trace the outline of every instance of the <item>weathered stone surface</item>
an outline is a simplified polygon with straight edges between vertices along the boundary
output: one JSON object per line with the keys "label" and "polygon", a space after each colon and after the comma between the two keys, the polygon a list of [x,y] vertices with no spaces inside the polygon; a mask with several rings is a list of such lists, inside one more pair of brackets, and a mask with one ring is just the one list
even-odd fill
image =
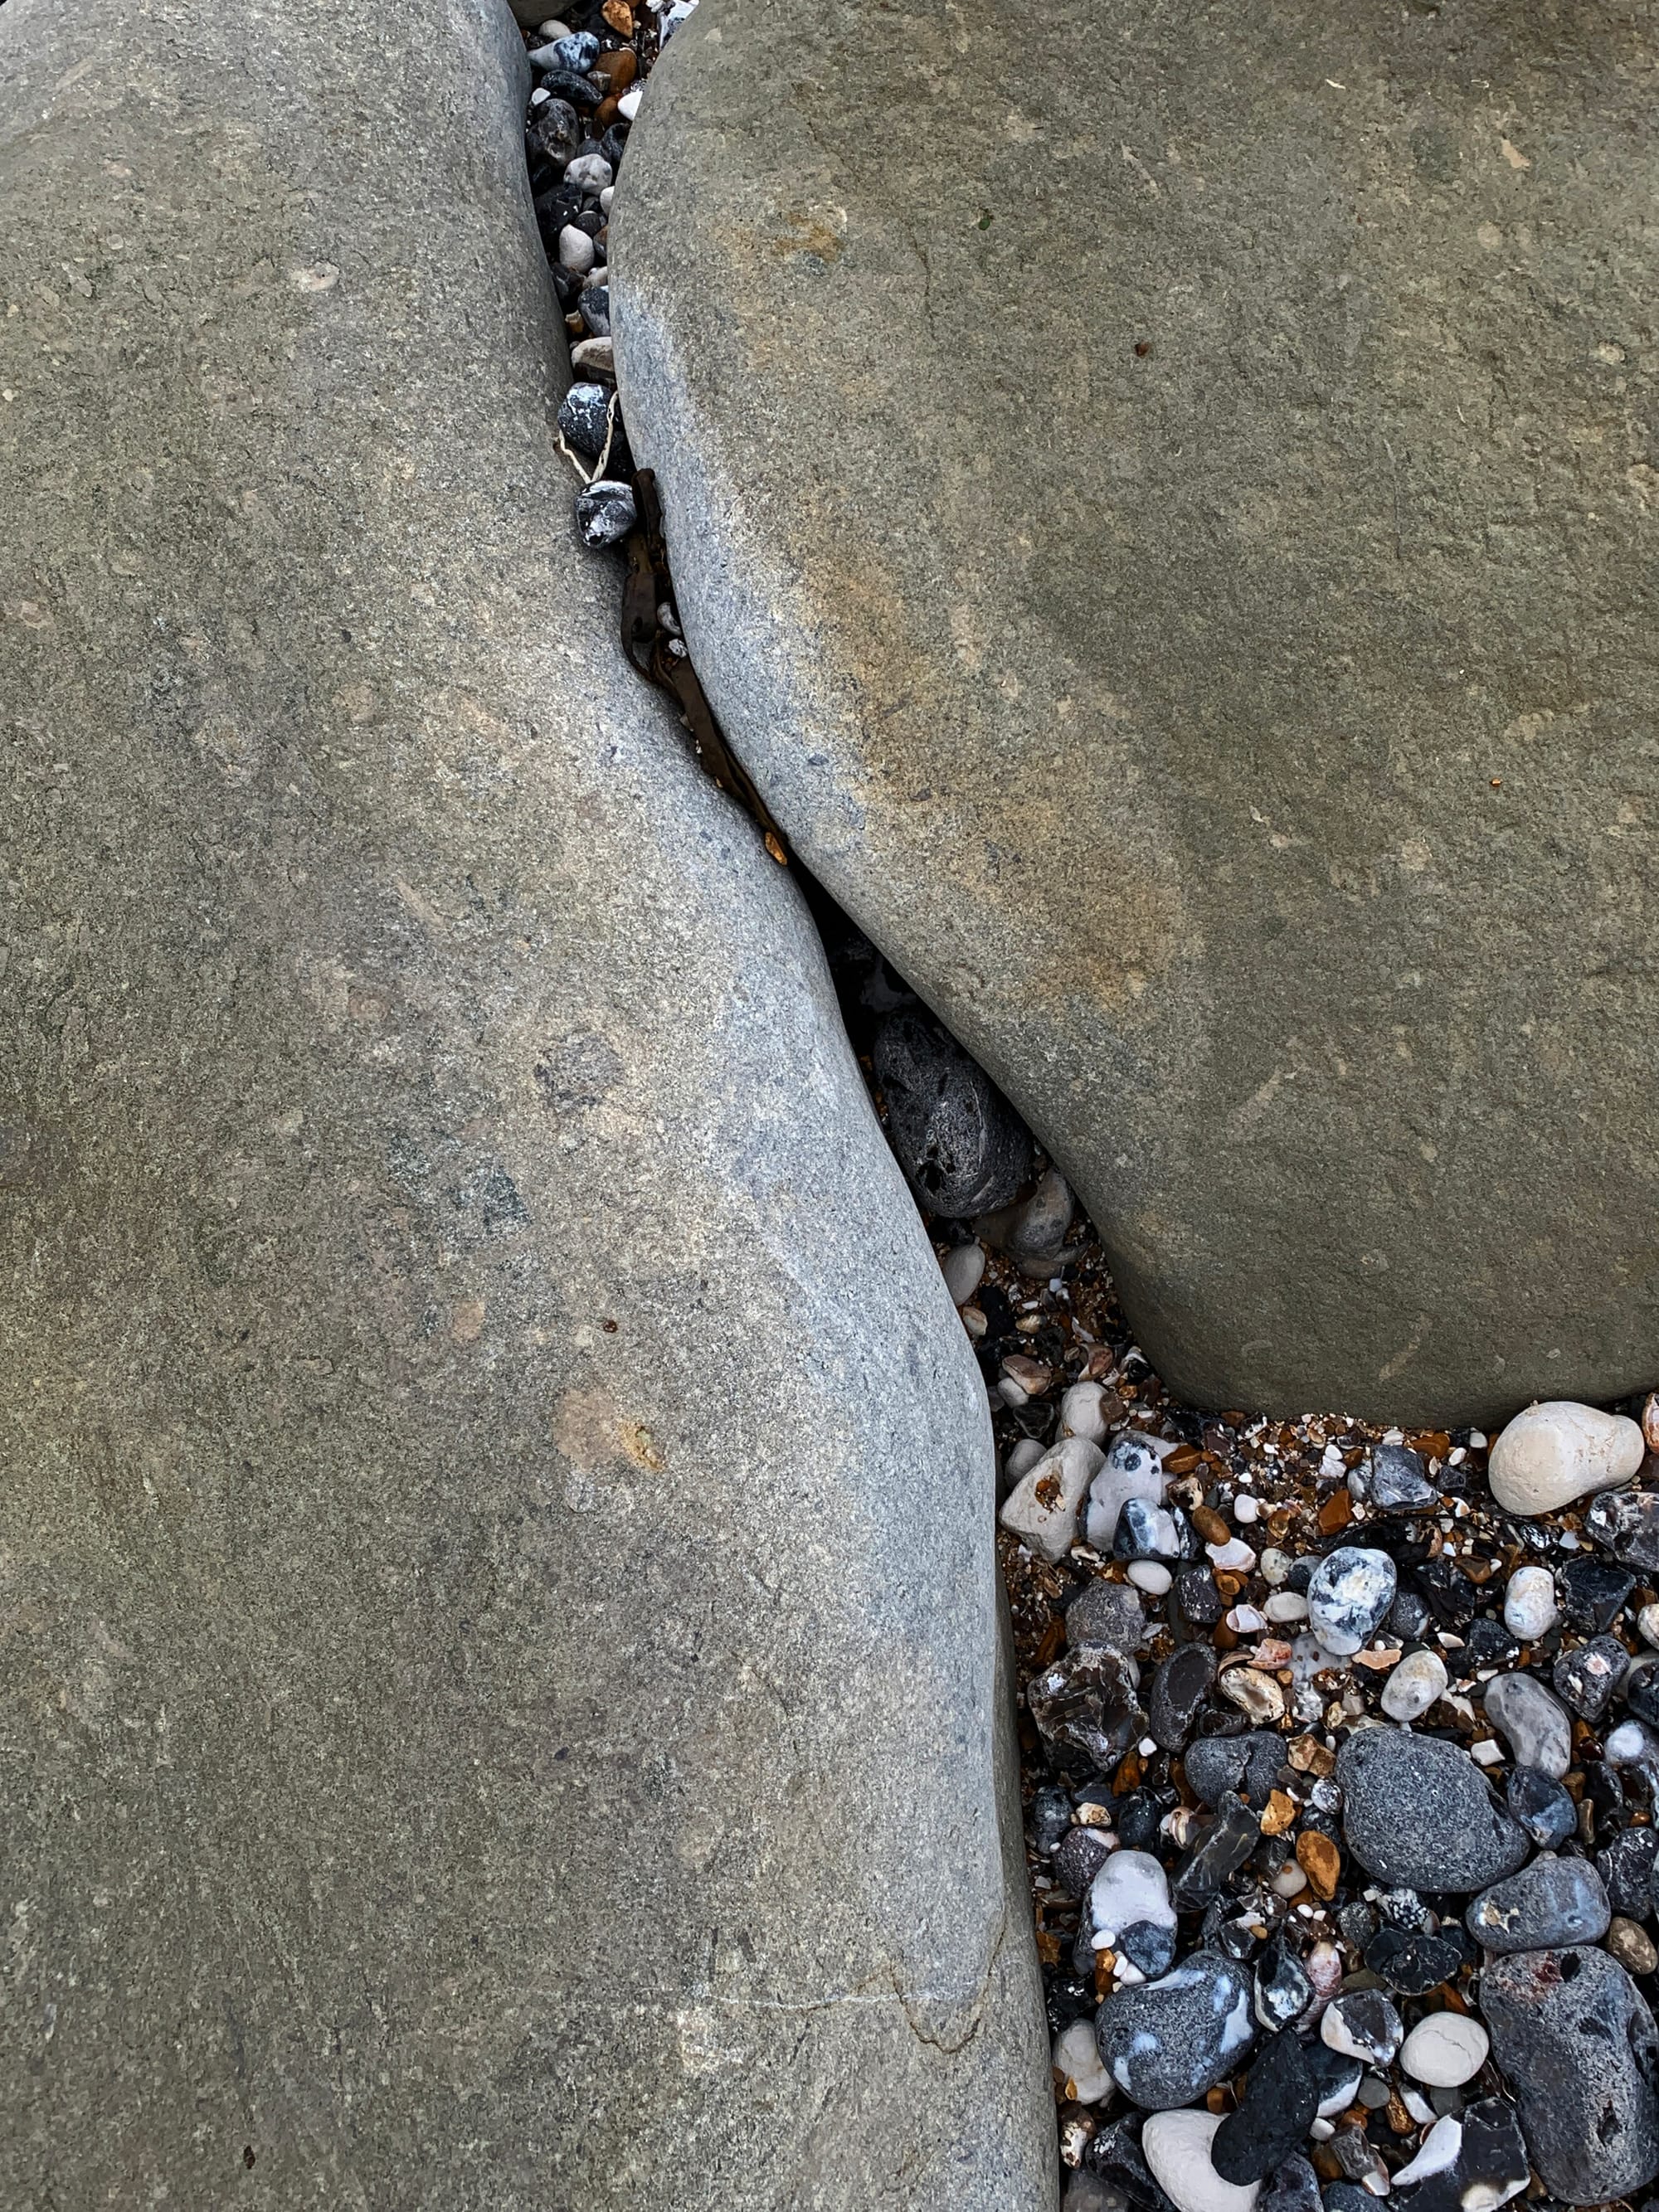
{"label": "weathered stone surface", "polygon": [[1173,1386],[1197,1401],[1489,1421],[1535,1394],[1606,1399],[1650,1382],[1659,1289],[1650,1256],[1659,1182],[1646,1105],[1656,923],[1651,841],[1642,835],[1653,681],[1645,566],[1659,487],[1646,427],[1648,206],[1656,174],[1649,89],[1659,51],[1650,12],[1599,0],[1533,21],[1504,0],[1394,9],[1343,0],[1319,10],[1316,58],[1301,0],[1059,2],[1028,52],[1000,15],[706,0],[654,76],[617,190],[612,319],[635,450],[661,474],[687,635],[726,726],[810,863],[1024,1110],[1101,1225],[1138,1339]]}
{"label": "weathered stone surface", "polygon": [[295,0],[254,17],[204,0],[8,0],[0,38],[0,691],[6,953],[0,983],[0,1717],[7,1974],[0,2069],[0,2200],[9,2205],[560,2211],[1051,2203],[1052,2112],[1022,1886],[999,1840],[990,1442],[980,1390],[934,1261],[870,1115],[801,904],[613,648],[617,572],[580,554],[551,427],[558,330],[526,198],[511,27],[483,0]]}

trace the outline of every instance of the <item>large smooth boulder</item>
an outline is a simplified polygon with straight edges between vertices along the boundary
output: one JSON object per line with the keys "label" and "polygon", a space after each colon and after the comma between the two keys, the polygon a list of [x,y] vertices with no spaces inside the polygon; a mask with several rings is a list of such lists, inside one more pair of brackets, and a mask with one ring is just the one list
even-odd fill
{"label": "large smooth boulder", "polygon": [[550,422],[565,370],[522,165],[523,63],[507,14],[474,0],[295,0],[252,15],[207,0],[9,0],[0,20],[0,730],[5,757],[0,1048],[0,1856],[7,1934],[0,2039],[0,2199],[9,2205],[522,2212],[1048,2204],[1053,2120],[995,1650],[991,1447],[981,1390],[931,1253],[871,1115],[803,904],[614,645],[619,570],[581,554]]}
{"label": "large smooth boulder", "polygon": [[1659,1322],[1659,1167],[1648,1111],[1659,907],[1652,878],[1653,547],[1659,512],[1649,204],[1659,177],[1649,104],[1659,43],[1650,13],[1606,0],[1539,10],[1504,0],[1060,2],[1026,14],[705,0],[654,76],[618,191],[612,308],[631,439],[663,481],[679,597],[696,660],[734,744],[810,865],[1026,1113],[1094,1212],[1139,1340],[1170,1384],[1197,1402],[1455,1422],[1542,1397],[1603,1398],[1650,1381]]}

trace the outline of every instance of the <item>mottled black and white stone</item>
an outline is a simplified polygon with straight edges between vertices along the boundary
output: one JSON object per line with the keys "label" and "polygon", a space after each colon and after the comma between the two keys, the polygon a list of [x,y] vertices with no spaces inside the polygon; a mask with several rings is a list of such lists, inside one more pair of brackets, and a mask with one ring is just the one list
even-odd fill
{"label": "mottled black and white stone", "polygon": [[1388,1515],[1405,1515],[1432,1510],[1440,1495],[1428,1475],[1426,1463],[1421,1454],[1408,1447],[1382,1443],[1373,1447],[1366,1464],[1364,1486],[1368,1501],[1375,1510]]}
{"label": "mottled black and white stone", "polygon": [[1393,1559],[1383,1551],[1346,1545],[1329,1553],[1317,1564],[1306,1590],[1310,1629],[1321,1645],[1334,1655],[1345,1656],[1360,1650],[1386,1618],[1397,1592],[1397,1571]]}
{"label": "mottled black and white stone", "polygon": [[1571,1711],[1588,1722],[1597,1722],[1609,1705],[1630,1664],[1629,1654],[1616,1636],[1600,1635],[1557,1655],[1551,1676],[1556,1693]]}
{"label": "mottled black and white stone", "polygon": [[1506,1785],[1507,1808],[1535,1844],[1543,1849],[1557,1849],[1577,1833],[1577,1810],[1573,1800],[1561,1782],[1531,1767],[1512,1767]]}
{"label": "mottled black and white stone", "polygon": [[1147,1698],[1148,1731],[1160,1748],[1170,1752],[1178,1751],[1186,1741],[1206,1701],[1216,1675],[1218,1655],[1212,1644],[1195,1643],[1182,1645],[1157,1669]]}
{"label": "mottled black and white stone", "polygon": [[1158,1980],[1119,1990],[1104,2001],[1097,2016],[1096,2033],[1102,2059],[1121,2092],[1147,2111],[1168,2110],[1192,2104],[1212,2087],[1237,2070],[1255,2039],[1249,1975],[1243,1966],[1218,1953],[1199,1951]]}

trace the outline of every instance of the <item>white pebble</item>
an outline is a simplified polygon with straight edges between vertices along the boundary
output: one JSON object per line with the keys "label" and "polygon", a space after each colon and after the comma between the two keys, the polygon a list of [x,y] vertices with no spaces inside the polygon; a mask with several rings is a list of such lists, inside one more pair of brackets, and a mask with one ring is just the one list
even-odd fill
{"label": "white pebble", "polygon": [[1659,1602],[1641,1607],[1637,1616],[1637,1626],[1644,1640],[1650,1645],[1659,1646]]}
{"label": "white pebble", "polygon": [[619,115],[630,122],[636,117],[643,97],[644,87],[642,83],[635,83],[629,88],[618,99],[617,106]]}
{"label": "white pebble", "polygon": [[1052,2054],[1053,2069],[1065,2080],[1067,2095],[1085,2105],[1098,2103],[1109,2095],[1115,2084],[1101,2060],[1091,2018],[1073,2022],[1054,2039]]}
{"label": "white pebble", "polygon": [[562,38],[571,35],[569,27],[558,19],[550,19],[540,24],[538,27],[539,34],[545,43],[551,44]]}
{"label": "white pebble", "polygon": [[1267,1620],[1276,1624],[1288,1624],[1305,1619],[1308,1610],[1306,1598],[1302,1593],[1279,1589],[1266,1601],[1265,1610]]}
{"label": "white pebble", "polygon": [[1031,1549],[1054,1563],[1064,1557],[1076,1536],[1079,1509],[1091,1480],[1101,1466],[1102,1455],[1097,1448],[1080,1439],[1068,1438],[1047,1452],[1021,1479],[1001,1508],[999,1518]]}
{"label": "white pebble", "polygon": [[1258,1520],[1261,1511],[1259,1501],[1249,1492],[1241,1492],[1236,1495],[1232,1502],[1232,1512],[1235,1521],[1242,1525],[1251,1525]]}
{"label": "white pebble", "polygon": [[595,240],[586,232],[574,225],[568,224],[560,232],[557,245],[558,259],[562,266],[579,274],[592,269],[596,258]]}
{"label": "white pebble", "polygon": [[1121,1849],[1107,1860],[1094,1877],[1090,1896],[1090,1912],[1097,1939],[1105,1935],[1110,1942],[1121,1930],[1146,1921],[1159,1927],[1175,1928],[1177,1916],[1170,1901],[1167,1875],[1158,1860],[1149,1853]]}
{"label": "white pebble", "polygon": [[1268,1547],[1261,1553],[1260,1570],[1264,1580],[1271,1586],[1277,1587],[1284,1583],[1293,1564],[1291,1555],[1274,1547]]}
{"label": "white pebble", "polygon": [[614,199],[614,185],[605,187],[600,191],[599,203],[601,212],[608,216],[611,210]]}
{"label": "white pebble", "polygon": [[1470,1756],[1481,1765],[1489,1766],[1500,1763],[1503,1756],[1501,1747],[1494,1739],[1489,1737],[1474,1742],[1470,1747]]}
{"label": "white pebble", "polygon": [[1257,1554],[1240,1539],[1234,1537],[1223,1545],[1206,1545],[1206,1549],[1213,1566],[1220,1570],[1249,1572],[1257,1565]]}
{"label": "white pebble", "polygon": [[978,1289],[984,1275],[987,1261],[984,1248],[975,1242],[953,1246],[940,1262],[945,1282],[954,1304],[959,1308],[969,1301]]}
{"label": "white pebble", "polygon": [[1287,1899],[1296,1897],[1307,1887],[1307,1875],[1299,1864],[1293,1860],[1286,1863],[1273,1876],[1271,1886],[1277,1895]]}
{"label": "white pebble", "polygon": [[1247,1605],[1231,1607],[1225,1615],[1226,1626],[1237,1635],[1255,1635],[1267,1626],[1265,1615],[1252,1607]]}
{"label": "white pebble", "polygon": [[1047,1449],[1038,1438],[1022,1437],[1009,1449],[1005,1464],[1005,1473],[1011,1484],[1018,1480],[1042,1461]]}
{"label": "white pebble", "polygon": [[1160,1455],[1152,1449],[1149,1439],[1126,1432],[1115,1440],[1091,1485],[1085,1524],[1088,1542],[1103,1554],[1110,1552],[1122,1506],[1133,1497],[1155,1507],[1161,1505],[1166,1487]]}
{"label": "white pebble", "polygon": [[1222,2116],[1193,2109],[1154,2112],[1145,2120],[1140,2148],[1152,2173],[1179,2212],[1254,2212],[1262,2188],[1260,2182],[1242,2185],[1229,2183],[1216,2172],[1210,2153],[1213,2139],[1222,2123]]}
{"label": "white pebble", "polygon": [[1603,1763],[1612,1766],[1638,1765],[1659,1756],[1659,1740],[1640,1720],[1632,1719],[1618,1724],[1607,1735],[1603,1742]]}
{"label": "white pebble", "polygon": [[1413,2079],[1429,2087],[1457,2087],[1474,2078],[1486,2062],[1489,2049],[1489,2034],[1478,2020],[1447,2010],[1427,2014],[1409,2033],[1400,2049],[1399,2063]]}
{"label": "white pebble", "polygon": [[1061,1433],[1078,1436],[1096,1445],[1103,1445],[1108,1428],[1102,1409],[1105,1392],[1102,1383],[1084,1382],[1071,1385],[1063,1394],[1059,1406]]}
{"label": "white pebble", "polygon": [[601,155],[580,155],[568,162],[564,173],[564,182],[585,194],[596,195],[612,185],[614,174],[611,162]]}
{"label": "white pebble", "polygon": [[1425,1649],[1408,1653],[1389,1675],[1380,1700],[1382,1711],[1396,1722],[1409,1723],[1426,1712],[1448,1687],[1449,1677],[1444,1663],[1437,1654]]}
{"label": "white pebble", "polygon": [[1169,1568],[1154,1560],[1137,1560],[1129,1565],[1127,1571],[1128,1580],[1148,1595],[1161,1595],[1167,1594],[1172,1584],[1172,1576]]}
{"label": "white pebble", "polygon": [[1501,1508],[1512,1514],[1531,1516],[1554,1510],[1583,1496],[1626,1483],[1638,1471],[1646,1451],[1641,1429],[1635,1420],[1571,1401],[1547,1401],[1531,1405],[1510,1422],[1494,1442],[1488,1462],[1492,1495]]}
{"label": "white pebble", "polygon": [[1559,1613],[1553,1577],[1550,1570],[1539,1565],[1517,1567],[1506,1585],[1502,1618],[1510,1632],[1524,1642],[1536,1642],[1555,1624]]}

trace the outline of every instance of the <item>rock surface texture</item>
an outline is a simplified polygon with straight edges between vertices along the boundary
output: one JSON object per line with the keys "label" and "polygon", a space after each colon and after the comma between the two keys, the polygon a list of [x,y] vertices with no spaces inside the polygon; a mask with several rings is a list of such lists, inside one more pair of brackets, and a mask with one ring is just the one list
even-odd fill
{"label": "rock surface texture", "polygon": [[1659,1176],[1644,1103],[1655,947],[1648,743],[1654,675],[1645,565],[1659,495],[1649,424],[1652,20],[1611,0],[1519,18],[1509,0],[1394,9],[1337,0],[1310,26],[1297,0],[1058,6],[1042,17],[1043,64],[1021,65],[995,13],[905,16],[900,62],[873,67],[899,19],[805,0],[705,0],[654,75],[617,194],[611,316],[634,448],[663,478],[679,597],[696,660],[728,732],[805,859],[1024,1111],[1098,1223],[1137,1335],[1170,1386],[1199,1404],[1346,1407],[1402,1421],[1488,1420],[1534,1394],[1607,1400],[1645,1382],[1659,1304],[1651,1255]]}
{"label": "rock surface texture", "polygon": [[557,325],[525,190],[522,64],[507,15],[477,0],[295,0],[250,22],[214,3],[8,1],[0,24],[0,706],[7,908],[0,1004],[0,1593],[7,1958],[0,2088],[0,2200],[13,2205],[532,2212],[1052,2203],[1047,2056],[1006,1770],[993,1611],[992,1473],[984,1398],[933,1256],[869,1112],[803,907],[614,648],[616,573],[586,565],[550,429]]}

